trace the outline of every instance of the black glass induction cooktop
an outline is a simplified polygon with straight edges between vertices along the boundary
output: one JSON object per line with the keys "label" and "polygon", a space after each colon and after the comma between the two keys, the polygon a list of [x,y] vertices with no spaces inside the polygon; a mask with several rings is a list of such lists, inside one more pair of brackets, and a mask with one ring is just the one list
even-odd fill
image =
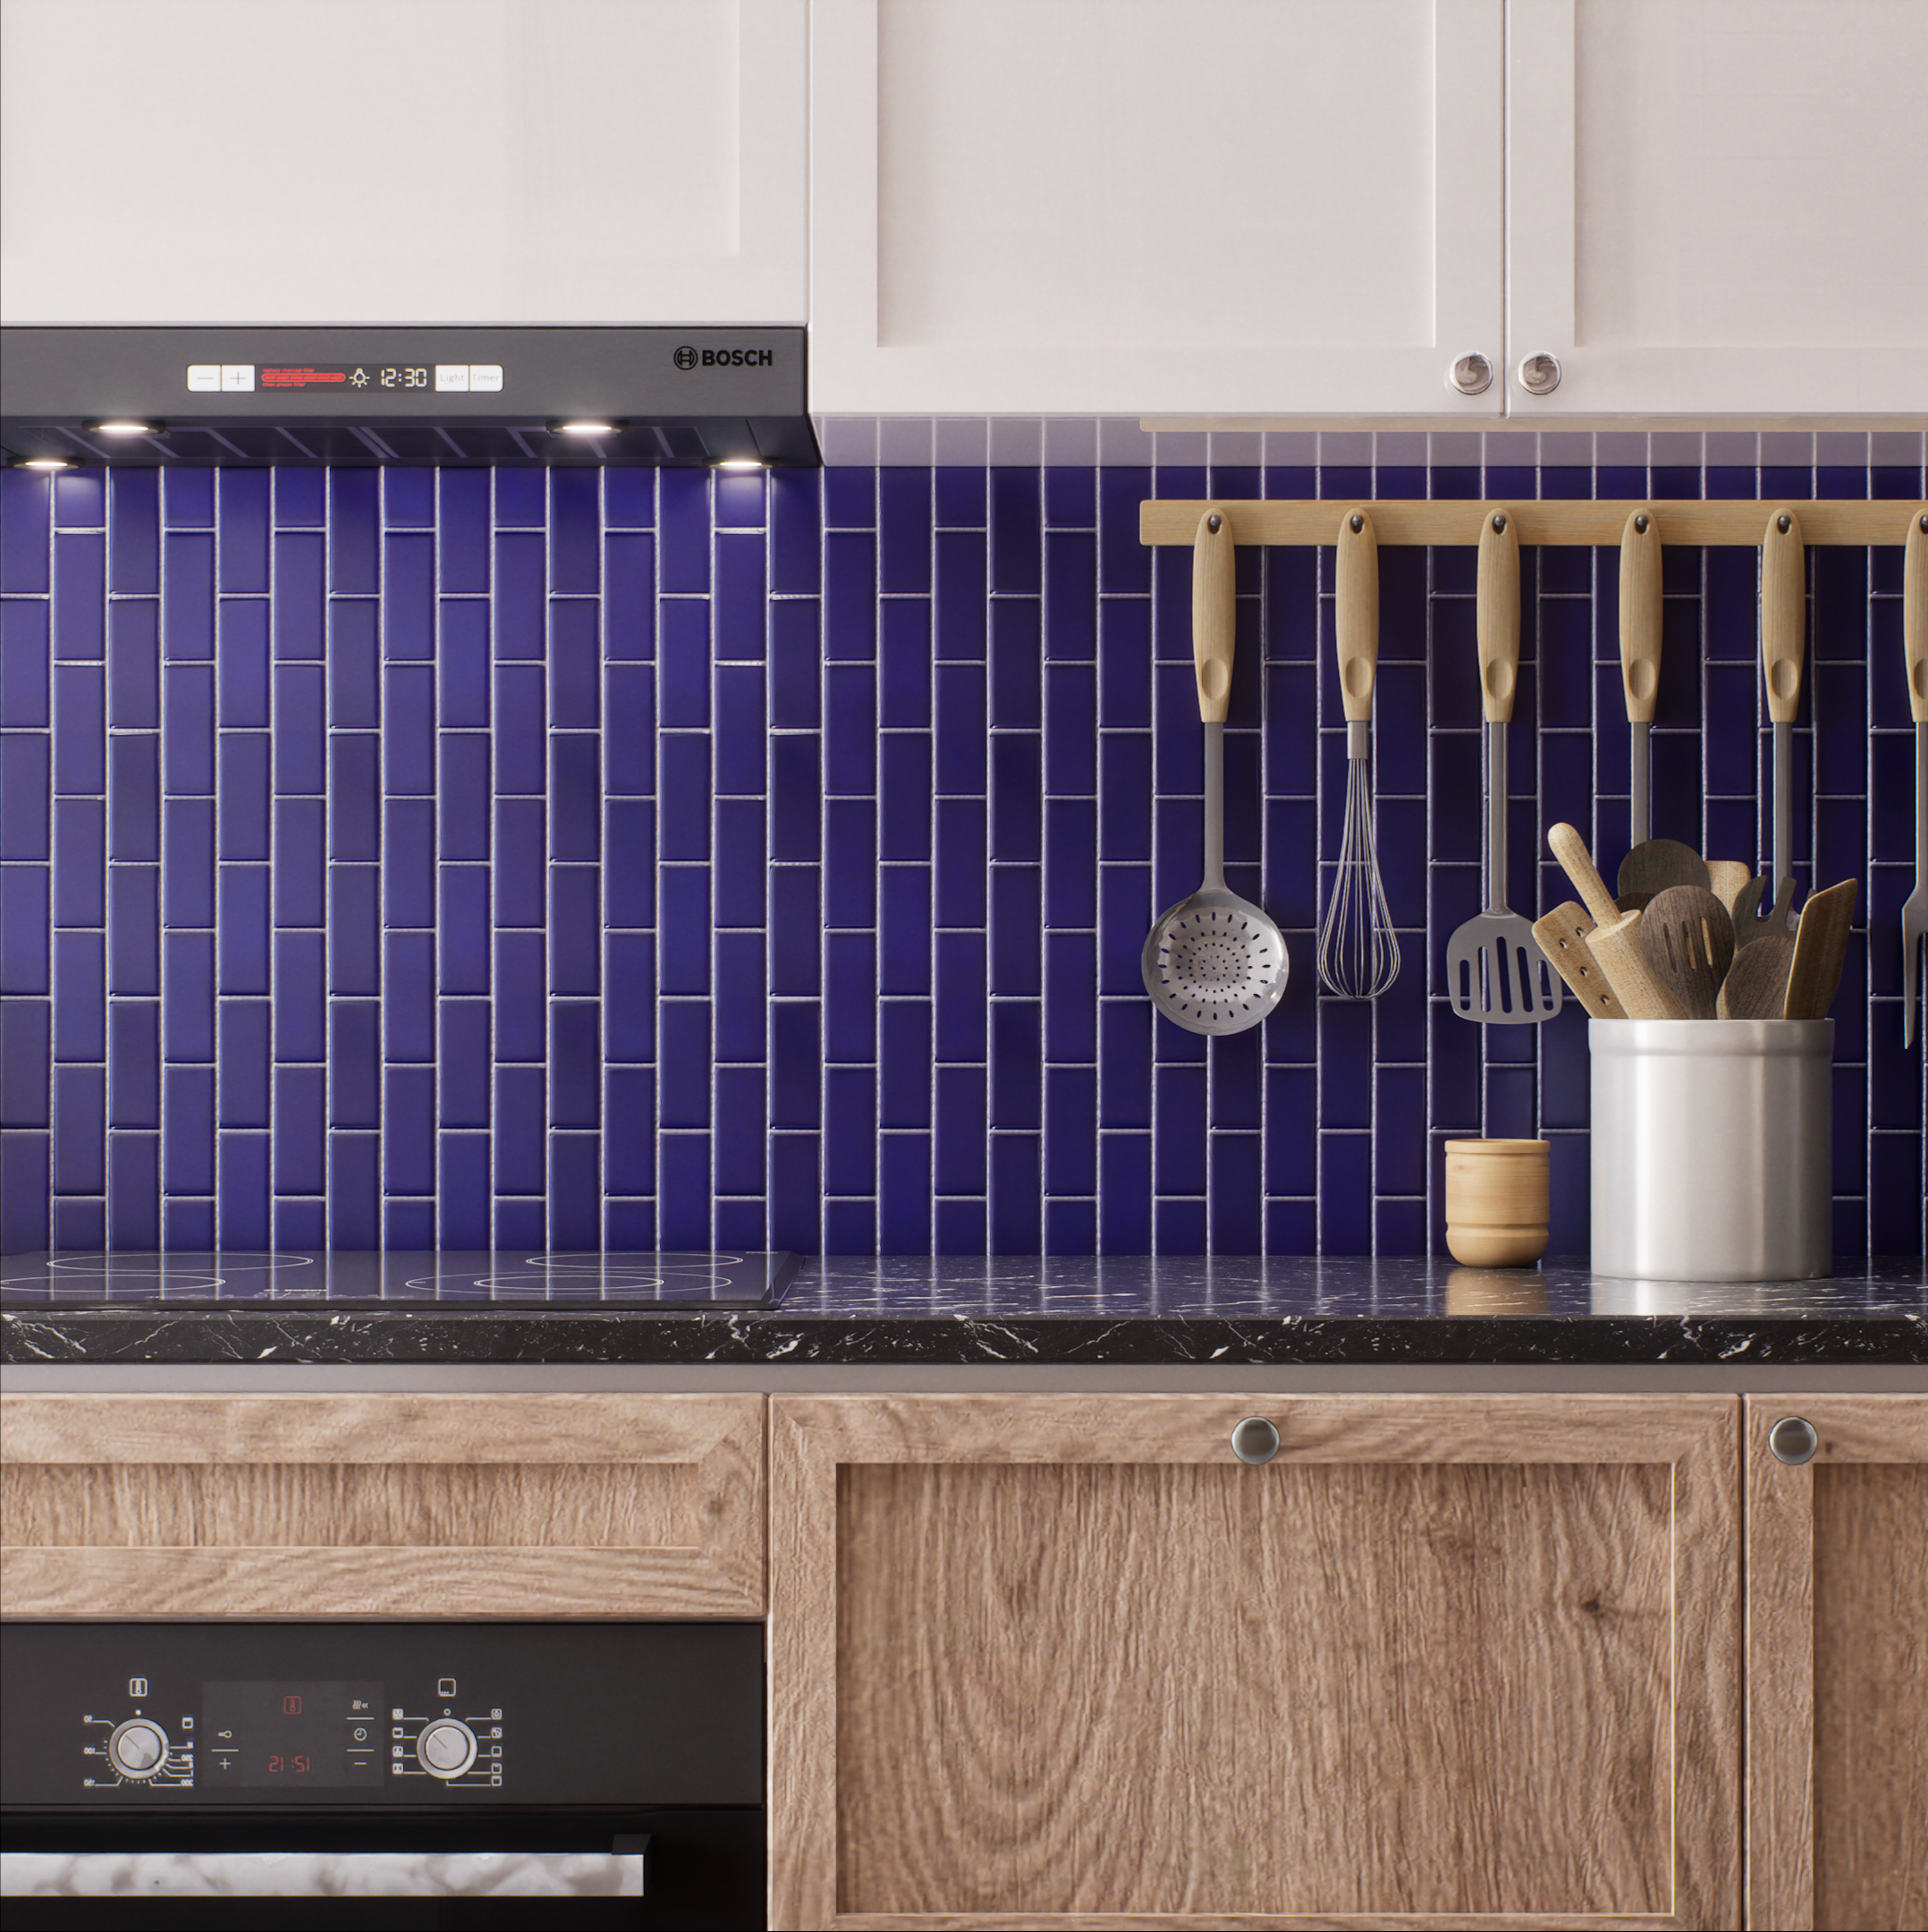
{"label": "black glass induction cooktop", "polygon": [[794,1253],[546,1252],[509,1251],[56,1251],[9,1256],[0,1262],[0,1305],[224,1307],[321,1305],[328,1308],[432,1306],[438,1309],[526,1308],[567,1310],[770,1309],[777,1306],[799,1265]]}

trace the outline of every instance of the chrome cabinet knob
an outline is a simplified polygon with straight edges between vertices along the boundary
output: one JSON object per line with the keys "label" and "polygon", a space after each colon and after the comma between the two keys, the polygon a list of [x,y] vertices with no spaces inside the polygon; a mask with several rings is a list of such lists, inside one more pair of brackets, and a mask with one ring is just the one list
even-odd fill
{"label": "chrome cabinet knob", "polygon": [[417,1742],[417,1757],[423,1768],[435,1776],[450,1780],[461,1775],[475,1761],[478,1742],[470,1727],[458,1719],[442,1718],[425,1727]]}
{"label": "chrome cabinet knob", "polygon": [[1239,1422],[1232,1432],[1231,1445],[1236,1457],[1248,1464],[1263,1464],[1273,1459],[1280,1446],[1280,1436],[1276,1427],[1268,1419],[1259,1417],[1247,1417]]}
{"label": "chrome cabinet knob", "polygon": [[1769,1446],[1774,1456],[1785,1464],[1795,1466],[1805,1465],[1814,1458],[1819,1447],[1818,1434],[1805,1418],[1791,1415],[1778,1419],[1769,1431]]}
{"label": "chrome cabinet knob", "polygon": [[1492,384],[1493,372],[1492,364],[1484,355],[1475,352],[1461,356],[1452,363],[1447,373],[1448,386],[1462,394],[1475,395],[1484,393]]}
{"label": "chrome cabinet knob", "polygon": [[1563,371],[1558,358],[1550,354],[1541,353],[1525,356],[1518,365],[1518,377],[1520,386],[1529,394],[1542,396],[1552,394],[1560,386]]}
{"label": "chrome cabinet knob", "polygon": [[165,1765],[169,1743],[163,1729],[151,1720],[138,1718],[121,1724],[113,1733],[108,1742],[108,1757],[115,1770],[125,1778],[144,1779],[154,1776]]}

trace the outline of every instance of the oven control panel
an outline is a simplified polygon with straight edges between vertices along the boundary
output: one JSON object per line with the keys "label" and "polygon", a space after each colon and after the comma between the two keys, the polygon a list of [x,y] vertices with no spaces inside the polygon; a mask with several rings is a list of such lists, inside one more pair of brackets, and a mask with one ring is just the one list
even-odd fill
{"label": "oven control panel", "polygon": [[84,1789],[137,1786],[149,1792],[196,1789],[212,1795],[247,1791],[266,1798],[326,1790],[351,1801],[354,1793],[376,1794],[399,1778],[426,1791],[503,1790],[509,1762],[505,1707],[483,1695],[464,1695],[462,1678],[448,1673],[414,1682],[302,1678],[194,1680],[149,1669],[89,1698],[75,1725]]}
{"label": "oven control panel", "polygon": [[[0,1790],[7,1805],[460,1805],[467,1803],[760,1803],[762,1793],[762,1633],[759,1625],[72,1623],[11,1623],[0,1652]],[[613,1762],[606,1743],[613,1731],[636,1745]]]}

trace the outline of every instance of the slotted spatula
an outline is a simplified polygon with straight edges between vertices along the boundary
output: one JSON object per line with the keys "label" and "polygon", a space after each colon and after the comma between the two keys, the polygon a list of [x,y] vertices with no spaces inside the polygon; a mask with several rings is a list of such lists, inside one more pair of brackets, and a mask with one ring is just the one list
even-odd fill
{"label": "slotted spatula", "polygon": [[1453,932],[1447,949],[1447,993],[1454,1013],[1474,1022],[1510,1024],[1540,1023],[1559,1012],[1565,988],[1538,945],[1532,924],[1506,905],[1507,725],[1512,712],[1519,656],[1518,538],[1516,522],[1505,509],[1490,509],[1483,525],[1478,554],[1476,620],[1487,747],[1488,878],[1486,909]]}

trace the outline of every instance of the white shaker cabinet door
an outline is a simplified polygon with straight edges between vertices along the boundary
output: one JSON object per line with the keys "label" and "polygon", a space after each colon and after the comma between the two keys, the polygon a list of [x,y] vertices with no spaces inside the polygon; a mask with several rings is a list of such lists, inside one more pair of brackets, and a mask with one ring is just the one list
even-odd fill
{"label": "white shaker cabinet door", "polygon": [[[1928,409],[1928,18],[1924,0],[1528,0],[1508,10],[1509,412],[1515,417],[1617,414],[1766,417],[1890,415]],[[1535,394],[1526,381],[1536,356],[1559,362],[1558,387]]]}
{"label": "white shaker cabinet door", "polygon": [[[1502,13],[1495,0],[812,0],[811,402],[820,414],[1428,415],[1485,419],[1501,408]],[[1493,364],[1492,387],[1468,395],[1448,386],[1451,365],[1476,352]]]}
{"label": "white shaker cabinet door", "polygon": [[4,319],[41,324],[500,324],[801,323],[806,301],[807,0],[5,0],[0,173],[4,183]]}

